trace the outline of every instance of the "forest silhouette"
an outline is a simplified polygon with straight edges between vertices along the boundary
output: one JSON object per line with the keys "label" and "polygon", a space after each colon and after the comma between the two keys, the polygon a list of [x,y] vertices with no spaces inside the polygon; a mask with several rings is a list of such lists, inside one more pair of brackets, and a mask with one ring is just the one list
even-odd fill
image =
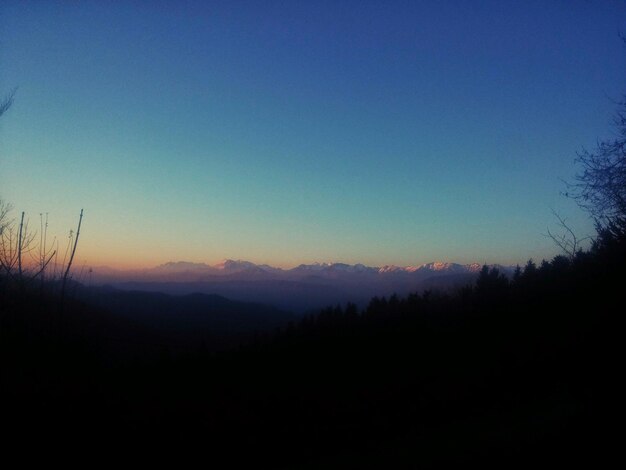
{"label": "forest silhouette", "polygon": [[[129,317],[112,317],[78,297],[68,299],[63,319],[55,317],[59,296],[28,285],[12,285],[4,276],[0,287],[3,429],[12,442],[98,447],[173,448],[179,446],[242,461],[270,463],[276,467],[298,464],[362,466],[452,462],[531,462],[540,457],[558,462],[605,458],[616,443],[611,428],[617,399],[615,384],[620,366],[618,324],[626,261],[626,239],[601,230],[591,249],[571,257],[558,256],[537,266],[531,260],[510,279],[484,266],[475,284],[455,293],[426,292],[405,297],[373,298],[365,310],[359,312],[354,304],[332,307],[289,323],[278,331],[246,336],[239,347],[213,350],[202,343],[175,355],[158,334]],[[106,339],[113,336],[128,344],[122,347]],[[131,352],[135,342],[143,354]]]}
{"label": "forest silhouette", "polygon": [[[93,302],[94,292],[69,280],[73,294],[64,296],[66,279],[35,282],[4,272],[0,276],[0,355],[2,427],[6,448],[51,448],[63,455],[79,449],[112,452],[127,448],[153,458],[172,450],[202,455],[208,464],[227,457],[230,467],[245,463],[257,466],[312,468],[339,466],[346,468],[419,466],[445,463],[550,464],[597,463],[610,459],[619,449],[618,434],[613,432],[619,402],[617,382],[621,365],[621,318],[626,261],[625,213],[617,206],[608,213],[594,213],[598,230],[591,247],[535,264],[531,260],[510,278],[485,265],[474,284],[454,292],[422,292],[406,296],[375,297],[361,311],[353,304],[328,307],[318,313],[297,318],[275,310],[216,298],[188,297],[189,310],[179,311],[181,325],[198,316],[197,304],[205,314],[200,330],[215,331],[210,319],[239,311],[238,320],[221,331],[222,344],[215,348],[210,337],[191,337],[189,331],[180,331],[176,350],[169,325],[160,330],[140,322],[140,315],[111,315],[116,303]],[[167,307],[173,298],[108,292],[120,302],[135,302],[128,312],[154,301]],[[257,315],[272,315],[275,320],[242,330]],[[623,191],[624,179],[617,181],[617,189]]]}

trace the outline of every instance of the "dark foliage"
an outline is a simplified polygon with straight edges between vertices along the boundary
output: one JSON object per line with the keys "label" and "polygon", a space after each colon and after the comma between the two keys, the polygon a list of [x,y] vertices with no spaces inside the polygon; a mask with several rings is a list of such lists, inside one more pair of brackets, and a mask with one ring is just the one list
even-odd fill
{"label": "dark foliage", "polygon": [[[126,449],[144,453],[143,459],[177,450],[179,458],[200,453],[208,466],[226,456],[232,466],[244,463],[275,468],[375,467],[430,466],[443,463],[492,463],[506,466],[544,461],[559,464],[607,459],[619,448],[611,425],[617,404],[618,351],[626,243],[608,231],[601,233],[590,252],[581,252],[573,259],[561,256],[537,266],[531,261],[509,281],[496,270],[484,268],[475,284],[452,294],[422,293],[405,297],[374,298],[362,312],[355,305],[335,306],[288,324],[278,334],[261,333],[246,345],[230,351],[217,352],[199,347],[178,355],[159,345],[164,336],[125,316],[112,317],[104,310],[73,299],[60,324],[55,312],[58,299],[39,290],[8,291],[0,286],[0,354],[2,422],[7,448],[51,446],[63,454],[84,448],[110,453]],[[111,336],[140,344],[139,350],[115,347],[104,339]],[[168,296],[157,302],[173,302]]]}

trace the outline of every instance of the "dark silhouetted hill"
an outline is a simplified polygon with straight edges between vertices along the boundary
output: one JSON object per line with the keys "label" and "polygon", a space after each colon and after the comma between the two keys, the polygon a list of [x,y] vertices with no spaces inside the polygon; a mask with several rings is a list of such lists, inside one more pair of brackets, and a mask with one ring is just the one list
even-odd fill
{"label": "dark silhouetted hill", "polygon": [[[247,344],[229,350],[203,345],[199,330],[229,334],[243,324],[268,327],[289,317],[268,307],[230,302],[218,296],[181,296],[102,289],[84,292],[67,305],[60,323],[55,298],[27,290],[1,291],[2,425],[8,449],[26,446],[89,449],[92,454],[130,450],[146,459],[170,451],[178,457],[200,456],[213,462],[226,458],[230,466],[285,468],[409,468],[475,464],[495,466],[572,465],[604,466],[621,451],[620,434],[613,429],[620,404],[621,316],[626,269],[626,241],[601,235],[590,251],[537,264],[530,262],[509,278],[496,268],[482,267],[474,284],[453,292],[428,292],[372,298],[363,309],[354,304],[335,305],[290,322],[277,333],[250,334]],[[140,351],[117,348],[103,337],[113,334],[142,337]],[[176,349],[188,339],[199,346]]]}
{"label": "dark silhouetted hill", "polygon": [[77,298],[86,303],[108,313],[114,318],[121,318],[143,326],[158,333],[164,340],[183,348],[202,343],[205,347],[213,348],[217,345],[236,343],[256,332],[268,332],[285,325],[296,317],[292,314],[266,305],[232,301],[221,296],[196,293],[177,296],[156,292],[119,290],[111,287],[78,289]]}

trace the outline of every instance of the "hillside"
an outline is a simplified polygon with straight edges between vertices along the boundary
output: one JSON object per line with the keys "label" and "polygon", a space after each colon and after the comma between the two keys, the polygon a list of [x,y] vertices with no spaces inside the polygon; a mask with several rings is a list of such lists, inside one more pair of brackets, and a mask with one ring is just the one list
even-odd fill
{"label": "hillside", "polygon": [[[91,298],[71,303],[60,338],[55,330],[38,336],[32,326],[41,326],[50,305],[29,296],[3,310],[3,397],[6,429],[29,432],[33,442],[56,442],[53,423],[63,422],[63,438],[97,450],[104,442],[117,446],[131,441],[134,451],[155,446],[194,453],[205,451],[241,464],[270,465],[275,468],[344,466],[350,468],[397,466],[406,461],[427,466],[444,463],[531,463],[540,459],[552,462],[595,462],[609,457],[615,446],[610,426],[616,391],[618,312],[626,258],[620,245],[577,255],[573,261],[561,256],[537,266],[530,262],[510,280],[494,268],[483,267],[474,286],[453,294],[415,294],[405,297],[374,298],[361,310],[354,305],[331,307],[289,323],[280,333],[255,335],[245,347],[220,352],[195,333],[212,331],[226,337],[235,330],[251,332],[254,326],[269,327],[290,317],[272,308],[232,302],[217,296],[181,296],[104,289],[86,290],[80,295]],[[141,339],[139,349],[123,349],[90,334],[106,330]],[[175,348],[192,338],[202,347]]]}
{"label": "hillside", "polygon": [[107,313],[113,323],[119,319],[132,322],[158,334],[162,342],[176,349],[191,350],[200,346],[212,349],[236,345],[256,333],[271,332],[295,319],[293,314],[268,306],[259,304],[233,301],[218,295],[211,295],[196,293],[179,296],[165,294],[158,292],[134,291],[124,291],[109,287],[91,288],[82,288],[77,291],[77,298],[86,304]]}

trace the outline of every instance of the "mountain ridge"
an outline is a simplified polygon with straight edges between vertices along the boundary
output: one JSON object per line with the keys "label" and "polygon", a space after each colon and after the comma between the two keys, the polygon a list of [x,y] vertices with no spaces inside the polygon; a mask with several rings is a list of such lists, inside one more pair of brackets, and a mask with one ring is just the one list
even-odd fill
{"label": "mountain ridge", "polygon": [[[178,295],[184,295],[196,292],[220,295],[232,300],[268,304],[289,311],[302,313],[327,306],[350,301],[362,307],[374,296],[401,295],[427,290],[451,291],[474,282],[482,266],[476,263],[463,265],[458,263],[434,262],[410,266],[387,265],[382,267],[374,267],[361,264],[327,263],[301,264],[290,269],[276,268],[266,265],[259,265],[247,261],[226,259],[215,265],[179,261],[166,263],[149,269],[132,271],[110,271],[93,268],[90,279],[78,279],[90,285],[108,284],[126,290],[155,291]],[[507,275],[512,275],[514,268],[491,264]]]}
{"label": "mountain ridge", "polygon": [[[225,259],[213,265],[186,261],[170,261],[151,268],[130,270],[120,270],[104,266],[93,268],[93,272],[99,272],[122,275],[126,274],[153,276],[192,274],[222,276],[243,273],[249,274],[254,273],[260,274],[264,273],[289,278],[300,275],[321,274],[368,274],[389,275],[403,273],[407,274],[424,273],[478,273],[484,264],[477,263],[461,264],[460,263],[436,261],[415,265],[400,266],[396,265],[368,266],[361,263],[351,264],[339,262],[317,262],[309,264],[303,264],[290,268],[275,267],[267,264],[256,264],[252,262],[243,260]],[[505,274],[511,274],[516,266],[496,264],[487,264],[491,268],[496,268]]]}

